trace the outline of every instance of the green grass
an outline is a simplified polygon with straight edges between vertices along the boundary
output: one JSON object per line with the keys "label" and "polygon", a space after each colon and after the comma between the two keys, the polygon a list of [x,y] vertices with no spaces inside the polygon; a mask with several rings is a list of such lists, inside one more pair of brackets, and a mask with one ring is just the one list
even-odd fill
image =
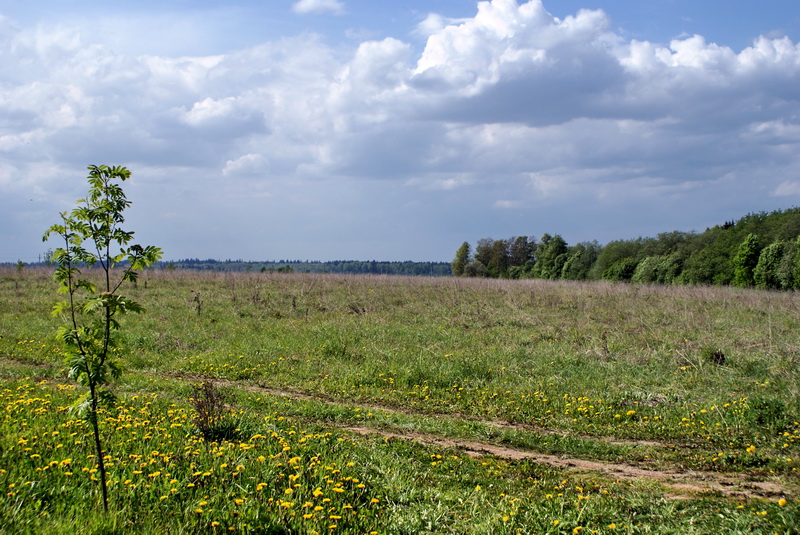
{"label": "green grass", "polygon": [[[573,533],[743,533],[797,533],[800,445],[800,302],[793,293],[772,293],[721,288],[675,288],[560,282],[326,276],[322,275],[147,272],[129,292],[148,312],[124,321],[126,375],[115,386],[122,404],[102,422],[111,482],[111,513],[102,514],[87,428],[66,410],[81,392],[68,383],[53,334],[59,322],[48,313],[57,296],[47,271],[0,271],[0,488],[0,524],[6,532],[173,533],[220,532],[283,533]],[[468,442],[669,472],[697,471],[735,481],[734,492],[677,491],[662,479],[618,480],[605,472],[569,470],[523,458],[471,457],[458,445]],[[193,425],[192,385],[212,378],[229,397],[230,436],[214,443],[203,440]],[[748,492],[748,480],[770,483],[773,492]],[[371,436],[347,431],[349,426],[375,431]]]}

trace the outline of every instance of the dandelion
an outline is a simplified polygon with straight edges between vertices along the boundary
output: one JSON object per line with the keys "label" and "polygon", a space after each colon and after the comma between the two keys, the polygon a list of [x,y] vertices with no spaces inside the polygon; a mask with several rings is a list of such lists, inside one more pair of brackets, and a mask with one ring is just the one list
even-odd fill
{"label": "dandelion", "polygon": [[778,500],[778,504],[780,507],[784,507],[787,503],[787,500],[784,498],[782,498]]}

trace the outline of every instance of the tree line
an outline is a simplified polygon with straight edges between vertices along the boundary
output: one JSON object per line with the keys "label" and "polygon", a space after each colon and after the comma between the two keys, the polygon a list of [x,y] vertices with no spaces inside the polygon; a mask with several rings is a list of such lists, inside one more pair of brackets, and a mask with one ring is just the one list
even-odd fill
{"label": "tree line", "polygon": [[800,289],[800,207],[781,211],[753,213],[708,229],[701,233],[676,231],[662,233],[654,237],[617,240],[601,246],[597,241],[569,245],[560,235],[543,234],[538,240],[532,236],[518,236],[497,240],[489,238],[479,239],[474,248],[466,241],[459,247],[451,264],[453,276],[477,277],[628,281],[641,283],[729,285],[770,289]]}
{"label": "tree line", "polygon": [[160,264],[156,267],[171,269],[186,269],[220,271],[273,272],[285,272],[318,273],[396,275],[448,276],[452,273],[450,263],[444,262],[384,261],[359,261],[353,260],[321,261],[282,260],[276,261],[217,260],[212,259],[184,259]]}

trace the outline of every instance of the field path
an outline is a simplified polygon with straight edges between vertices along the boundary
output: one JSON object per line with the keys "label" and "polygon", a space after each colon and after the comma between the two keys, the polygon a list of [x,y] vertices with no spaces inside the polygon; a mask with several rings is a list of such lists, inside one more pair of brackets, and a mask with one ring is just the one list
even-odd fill
{"label": "field path", "polygon": [[681,499],[705,492],[713,492],[736,498],[754,498],[777,499],[790,493],[786,488],[776,483],[764,481],[746,481],[740,477],[711,472],[649,470],[626,464],[594,461],[567,456],[559,456],[523,450],[477,441],[447,438],[417,433],[403,434],[361,427],[352,427],[348,426],[341,429],[364,435],[378,435],[388,439],[397,439],[410,440],[433,446],[458,449],[471,456],[478,457],[487,455],[510,460],[527,460],[546,465],[578,472],[596,472],[617,480],[654,480],[667,489],[666,494],[672,498]]}
{"label": "field path", "polygon": [[[762,479],[756,479],[746,474],[740,474],[690,470],[678,468],[667,470],[650,469],[630,464],[589,460],[566,455],[555,455],[499,445],[489,442],[443,436],[418,432],[398,432],[376,427],[346,425],[325,421],[325,425],[361,435],[382,437],[387,440],[407,440],[430,446],[459,450],[472,457],[490,456],[514,461],[525,460],[579,473],[596,473],[618,481],[652,481],[662,486],[664,496],[676,499],[690,499],[706,493],[713,493],[736,499],[758,498],[772,500],[795,497],[800,494],[795,486]],[[305,392],[193,375],[175,374],[176,378],[195,381],[211,381],[220,386],[238,388],[271,396],[337,405],[346,405],[364,409],[411,415],[418,414],[406,409],[369,403],[338,400]],[[560,431],[500,421],[485,421],[468,417],[490,427],[548,434],[565,434]],[[657,446],[668,448],[669,444],[651,441],[620,440],[612,438],[585,437],[614,444]],[[453,414],[436,414],[437,418],[455,419]]]}

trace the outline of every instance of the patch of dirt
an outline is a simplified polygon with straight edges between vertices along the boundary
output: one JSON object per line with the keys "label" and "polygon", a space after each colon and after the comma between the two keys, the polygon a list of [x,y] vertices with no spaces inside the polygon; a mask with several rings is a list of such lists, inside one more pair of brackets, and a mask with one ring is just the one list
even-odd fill
{"label": "patch of dirt", "polygon": [[[400,433],[364,427],[343,426],[339,429],[363,435],[378,435],[387,439],[409,440],[422,444],[459,450],[472,457],[492,456],[510,460],[527,460],[549,466],[584,473],[597,473],[621,481],[647,480],[656,482],[664,487],[666,496],[676,499],[690,499],[706,493],[716,493],[732,498],[747,499],[751,498],[772,499],[796,496],[799,490],[768,481],[748,480],[746,475],[728,474],[687,470],[657,470],[643,468],[628,464],[595,461],[518,449],[485,442],[451,438],[421,433]],[[278,397],[334,404],[345,404],[365,409],[412,415],[420,414],[404,408],[346,401],[301,392],[182,373],[176,373],[171,376],[194,381],[212,381],[219,386],[234,387]],[[498,428],[567,436],[564,432],[531,425],[494,420],[487,421],[471,416],[456,414],[428,414],[424,415],[452,419],[456,418],[476,421]],[[679,445],[655,441],[637,440],[627,440],[590,436],[580,438],[603,441],[610,444],[674,448]]]}
{"label": "patch of dirt", "polygon": [[753,498],[776,499],[790,494],[786,488],[773,482],[740,480],[733,476],[710,472],[682,471],[664,471],[644,469],[625,464],[594,461],[563,456],[544,454],[480,442],[456,439],[448,439],[432,435],[395,433],[361,427],[343,427],[345,430],[362,435],[378,435],[384,438],[415,441],[422,444],[440,447],[457,449],[472,457],[491,456],[511,460],[528,460],[549,466],[580,472],[596,472],[617,480],[653,480],[666,488],[669,496],[677,499],[694,497],[694,495],[711,492],[735,498]]}

